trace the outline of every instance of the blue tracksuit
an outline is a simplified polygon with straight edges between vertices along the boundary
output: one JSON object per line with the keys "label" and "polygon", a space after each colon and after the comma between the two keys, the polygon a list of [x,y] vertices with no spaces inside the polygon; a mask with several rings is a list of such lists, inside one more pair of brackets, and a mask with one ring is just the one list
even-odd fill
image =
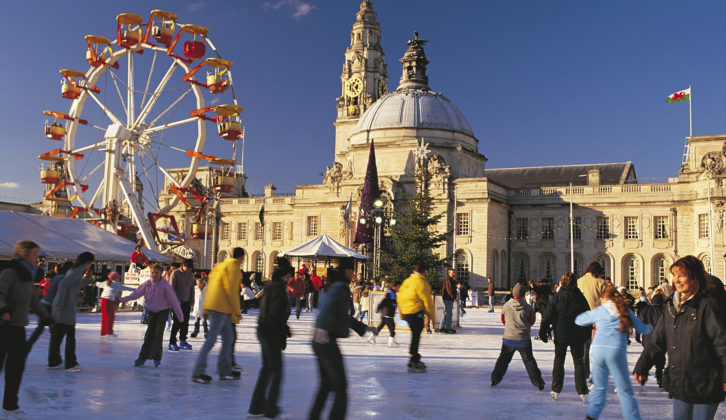
{"label": "blue tracksuit", "polygon": [[[627,420],[641,420],[637,403],[634,397],[626,358],[627,350],[627,334],[620,332],[620,319],[614,303],[608,301],[601,306],[581,314],[575,318],[575,323],[582,326],[596,325],[596,331],[592,346],[593,379],[594,387],[588,398],[587,415],[594,419],[598,418],[605,405],[609,373],[612,374],[619,396],[623,417]],[[629,310],[634,328],[638,333],[645,334],[652,332],[652,327],[643,323]]]}

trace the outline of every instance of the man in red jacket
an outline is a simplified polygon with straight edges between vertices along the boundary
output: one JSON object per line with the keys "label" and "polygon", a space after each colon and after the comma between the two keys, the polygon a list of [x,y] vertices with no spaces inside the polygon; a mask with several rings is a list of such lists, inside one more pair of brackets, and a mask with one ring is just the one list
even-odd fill
{"label": "man in red jacket", "polygon": [[304,286],[303,273],[299,271],[296,276],[290,279],[287,284],[287,290],[290,301],[290,311],[293,305],[295,306],[296,312],[296,318],[299,319],[301,311],[301,299],[304,294],[305,288]]}

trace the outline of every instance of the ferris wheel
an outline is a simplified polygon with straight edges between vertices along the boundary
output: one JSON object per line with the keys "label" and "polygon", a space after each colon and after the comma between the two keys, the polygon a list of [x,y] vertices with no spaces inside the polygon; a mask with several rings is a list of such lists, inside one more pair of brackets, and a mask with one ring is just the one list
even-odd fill
{"label": "ferris wheel", "polygon": [[[63,146],[43,154],[39,158],[50,162],[50,168],[41,173],[42,182],[48,184],[45,200],[64,203],[74,209],[72,213],[86,212],[95,216],[99,225],[118,233],[124,228],[118,221],[125,218],[138,229],[148,248],[157,249],[154,217],[162,217],[181,202],[188,204],[182,193],[189,190],[201,159],[220,166],[222,174],[230,174],[234,166],[237,142],[244,134],[239,115],[242,111],[235,94],[231,72],[232,62],[222,58],[209,37],[209,29],[198,25],[178,23],[176,13],[153,9],[147,22],[138,14],[120,13],[116,19],[116,37],[112,40],[103,36],[86,35],[86,60],[91,67],[85,72],[62,68],[62,97],[72,101],[67,111],[43,111],[53,121],[47,120],[45,128],[46,139],[63,142]],[[219,137],[232,143],[232,160],[204,153],[207,121],[216,124]],[[218,189],[229,190],[229,177],[222,177]],[[170,200],[159,201],[166,189],[173,193]]]}

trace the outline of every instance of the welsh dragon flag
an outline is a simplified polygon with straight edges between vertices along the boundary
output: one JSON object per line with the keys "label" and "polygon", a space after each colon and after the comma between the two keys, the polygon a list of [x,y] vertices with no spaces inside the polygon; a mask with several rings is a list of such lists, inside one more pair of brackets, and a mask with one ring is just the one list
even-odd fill
{"label": "welsh dragon flag", "polygon": [[676,103],[678,102],[690,100],[691,94],[691,88],[689,87],[688,89],[676,92],[672,94],[667,97],[667,103]]}

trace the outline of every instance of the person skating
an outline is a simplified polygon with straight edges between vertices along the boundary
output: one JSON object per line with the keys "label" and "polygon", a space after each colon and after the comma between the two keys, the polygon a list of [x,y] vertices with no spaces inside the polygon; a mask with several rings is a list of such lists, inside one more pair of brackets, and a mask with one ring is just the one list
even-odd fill
{"label": "person skating", "polygon": [[[169,279],[169,283],[174,290],[179,301],[183,316],[183,318],[173,317],[173,324],[170,332],[168,349],[171,351],[188,350],[192,350],[192,346],[186,342],[187,338],[189,322],[189,316],[194,303],[194,297],[195,281],[193,271],[193,260],[189,259],[185,259],[180,267],[172,272]],[[177,345],[177,332],[179,335],[179,345]]]}
{"label": "person skating", "polygon": [[121,298],[119,302],[127,302],[144,296],[148,317],[147,327],[144,337],[143,343],[137,359],[133,362],[135,367],[143,366],[146,360],[153,359],[155,367],[159,367],[162,356],[162,347],[165,322],[168,318],[169,308],[173,310],[178,319],[184,319],[182,311],[176,294],[170,285],[162,279],[164,268],[161,264],[154,264],[151,271],[151,278],[147,280],[127,296]]}
{"label": "person skating", "polygon": [[60,354],[61,343],[65,337],[65,370],[71,374],[80,371],[75,352],[76,344],[75,336],[76,314],[76,306],[80,290],[87,284],[94,281],[92,276],[84,277],[85,273],[94,262],[95,258],[91,252],[84,252],[79,254],[73,265],[61,281],[57,294],[52,302],[54,323],[51,328],[51,337],[49,345],[48,368],[59,368],[63,360]]}
{"label": "person skating", "polygon": [[197,286],[195,289],[195,303],[190,316],[195,318],[194,329],[190,335],[192,338],[196,338],[200,329],[200,324],[203,324],[204,336],[206,338],[208,334],[208,321],[202,317],[204,297],[206,290],[206,277],[203,276],[196,280]]}
{"label": "person skating", "polygon": [[454,285],[455,270],[451,269],[447,271],[447,275],[442,283],[441,294],[444,306],[442,319],[440,321],[439,328],[439,332],[444,333],[457,333],[452,328],[453,308],[456,297],[456,289]]}
{"label": "person skating", "polygon": [[304,285],[306,304],[305,312],[311,312],[313,309],[313,300],[315,292],[315,288],[314,284],[310,275],[306,273],[304,276]]}
{"label": "person skating", "polygon": [[494,282],[492,278],[488,278],[488,285],[487,292],[489,309],[488,312],[493,314],[494,310],[494,303],[495,289]]}
{"label": "person skating", "polygon": [[113,271],[107,275],[107,280],[95,283],[98,288],[102,288],[101,299],[101,327],[100,334],[103,339],[107,336],[117,337],[113,330],[118,295],[123,291],[133,291],[133,288],[124,286],[120,283],[121,277],[119,273]]}
{"label": "person skating", "polygon": [[655,331],[644,343],[644,348],[633,372],[636,381],[644,384],[650,369],[660,355],[667,353],[668,364],[665,371],[663,384],[673,402],[673,420],[713,420],[720,403],[724,400],[726,385],[726,328],[719,299],[720,291],[711,289],[702,263],[698,258],[689,255],[678,260],[670,266],[675,292],[667,301],[663,313],[663,317],[655,326]]}
{"label": "person skating", "polygon": [[381,322],[376,329],[377,333],[373,335],[369,338],[369,342],[375,345],[378,334],[384,327],[388,327],[389,332],[388,347],[399,347],[399,343],[395,339],[395,326],[396,298],[397,298],[396,293],[401,283],[394,281],[377,308],[377,312],[381,313]]}
{"label": "person skating", "polygon": [[281,410],[278,405],[279,391],[283,373],[282,352],[286,347],[287,338],[291,336],[287,321],[289,317],[286,287],[287,282],[294,273],[294,270],[286,258],[277,258],[276,262],[277,266],[273,272],[271,280],[265,285],[260,302],[258,319],[257,336],[260,342],[262,354],[262,364],[252,396],[248,412],[253,415],[261,415],[266,418],[277,418]]}
{"label": "person skating", "polygon": [[605,406],[608,381],[609,376],[612,375],[619,397],[623,418],[627,420],[639,420],[640,416],[637,402],[634,397],[627,366],[627,338],[634,329],[642,334],[646,334],[652,331],[652,327],[641,322],[627,306],[621,295],[611,286],[607,286],[600,298],[601,306],[577,316],[574,323],[583,326],[587,326],[595,324],[597,332],[592,342],[593,382],[594,386],[587,400],[587,416],[591,419],[597,419]]}
{"label": "person skating", "polygon": [[35,242],[24,240],[17,243],[14,248],[14,259],[9,262],[0,274],[0,371],[5,370],[5,378],[3,402],[3,411],[4,417],[16,417],[25,415],[19,410],[18,393],[24,371],[26,356],[25,327],[28,323],[28,314],[31,308],[39,317],[41,324],[48,325],[51,321],[50,315],[40,303],[33,284],[38,256],[40,249]]}
{"label": "person skating", "polygon": [[289,280],[287,284],[287,292],[289,297],[290,305],[289,303],[290,308],[295,307],[296,319],[299,319],[301,311],[301,300],[304,293],[304,287],[303,272],[302,268],[298,273]]}
{"label": "person skating", "polygon": [[512,298],[503,305],[501,318],[505,327],[500,354],[496,362],[495,367],[491,374],[491,386],[496,386],[501,382],[505,374],[515,352],[519,352],[531,382],[540,392],[546,386],[533,354],[530,336],[531,328],[535,321],[535,310],[523,299],[527,288],[521,283],[517,283],[512,290]]}
{"label": "person skating", "polygon": [[214,267],[210,274],[203,306],[203,317],[210,320],[210,331],[197,357],[192,374],[192,381],[196,383],[207,384],[213,379],[205,373],[208,354],[214,345],[218,336],[222,335],[222,347],[219,354],[217,367],[220,380],[240,380],[241,373],[233,369],[232,360],[234,333],[234,325],[241,321],[240,304],[240,291],[241,275],[240,266],[244,256],[243,248],[235,247],[232,256]]}
{"label": "person skating", "polygon": [[434,309],[430,285],[426,278],[420,273],[421,266],[418,262],[413,268],[413,272],[409,277],[404,280],[399,289],[397,296],[397,304],[400,315],[409,325],[411,332],[411,339],[409,351],[410,357],[408,364],[409,371],[414,372],[426,372],[426,366],[421,360],[421,356],[419,352],[420,337],[424,326],[424,315],[433,316]]}
{"label": "person skating", "polygon": [[[577,286],[585,297],[588,303],[589,309],[592,310],[600,305],[600,297],[608,283],[602,278],[604,274],[604,269],[599,263],[595,261],[588,266],[584,275],[577,280]],[[589,382],[591,382],[591,372],[590,349],[592,338],[588,338],[585,342],[584,357],[585,376],[587,377]]]}
{"label": "person skating", "polygon": [[320,384],[312,407],[309,416],[309,420],[318,420],[324,407],[329,394],[334,392],[335,396],[329,415],[330,420],[340,420],[345,418],[347,406],[347,383],[343,359],[336,339],[348,337],[351,328],[361,337],[367,331],[374,331],[374,327],[368,327],[354,318],[351,310],[352,306],[352,296],[347,285],[352,280],[354,273],[354,261],[347,258],[340,261],[337,268],[328,270],[328,278],[331,284],[329,289],[321,303],[313,332],[313,339],[312,346],[317,359],[320,375]]}
{"label": "person skating", "polygon": [[551,299],[542,316],[539,333],[540,339],[546,344],[550,336],[550,331],[554,330],[555,355],[552,372],[551,397],[556,401],[563,387],[564,373],[564,364],[568,346],[569,347],[574,367],[575,387],[578,394],[584,402],[587,398],[588,391],[584,371],[584,343],[590,336],[591,332],[590,328],[581,327],[575,324],[575,319],[578,315],[587,311],[589,307],[585,298],[577,287],[574,275],[570,272],[566,272],[561,278],[559,290]]}
{"label": "person skating", "polygon": [[[73,263],[72,261],[67,261],[57,266],[57,272],[44,295],[40,300],[41,305],[43,306],[47,314],[52,314],[52,303],[54,299],[61,281],[64,277],[68,270],[72,267]],[[26,354],[30,353],[32,347],[39,338],[46,326],[48,326],[50,332],[50,324],[39,322],[37,326],[26,342]]]}

